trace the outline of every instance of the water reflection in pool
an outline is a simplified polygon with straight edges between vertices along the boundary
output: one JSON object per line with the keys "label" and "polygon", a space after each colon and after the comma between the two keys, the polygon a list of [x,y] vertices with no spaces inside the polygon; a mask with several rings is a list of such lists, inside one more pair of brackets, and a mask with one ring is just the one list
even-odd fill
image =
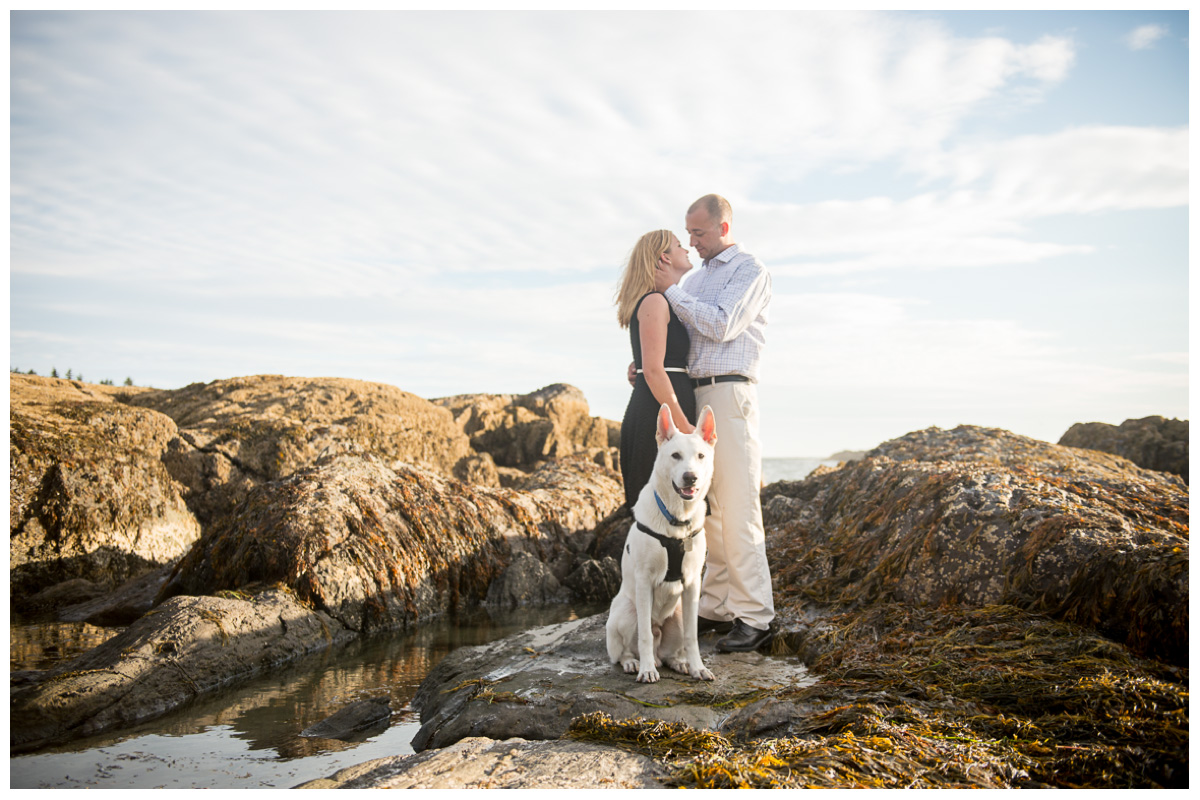
{"label": "water reflection in pool", "polygon": [[[457,647],[484,643],[530,628],[599,613],[604,606],[570,608],[562,606],[433,621],[412,634],[377,637],[313,655],[232,688],[206,697],[168,715],[135,728],[10,759],[10,788],[286,788],[371,759],[413,752],[409,743],[420,723],[408,704],[422,680],[445,655]],[[359,698],[389,696],[394,713],[388,729],[359,742],[301,738],[299,732]],[[54,647],[70,650],[59,640]],[[30,639],[26,631],[13,634]],[[33,666],[12,664],[13,669]]]}
{"label": "water reflection in pool", "polygon": [[10,625],[10,671],[27,670],[45,670],[63,662],[68,661],[97,646],[118,633],[122,628],[104,628],[81,622],[28,622],[13,620]]}

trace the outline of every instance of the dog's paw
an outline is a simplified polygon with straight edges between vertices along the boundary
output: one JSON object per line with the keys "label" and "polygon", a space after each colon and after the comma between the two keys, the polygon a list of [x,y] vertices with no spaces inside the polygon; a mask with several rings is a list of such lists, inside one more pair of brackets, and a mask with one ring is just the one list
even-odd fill
{"label": "dog's paw", "polygon": [[690,672],[690,676],[698,680],[709,681],[714,680],[714,674],[702,665],[696,670]]}
{"label": "dog's paw", "polygon": [[635,659],[628,659],[621,662],[624,673],[635,673],[639,671],[639,662]]}
{"label": "dog's paw", "polygon": [[659,681],[659,673],[655,667],[648,667],[638,673],[637,681],[641,683],[653,683]]}
{"label": "dog's paw", "polygon": [[666,663],[669,668],[674,671],[683,674],[691,674],[691,671],[685,659],[668,659]]}

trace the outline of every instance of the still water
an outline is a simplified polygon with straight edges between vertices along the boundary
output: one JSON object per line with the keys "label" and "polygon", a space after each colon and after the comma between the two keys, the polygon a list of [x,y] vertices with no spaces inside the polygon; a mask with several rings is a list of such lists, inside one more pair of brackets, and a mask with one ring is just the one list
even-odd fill
{"label": "still water", "polygon": [[[419,718],[408,704],[422,680],[445,655],[457,647],[480,644],[535,627],[600,613],[605,606],[572,608],[563,606],[433,621],[412,634],[376,637],[313,655],[203,699],[141,726],[10,759],[10,788],[287,788],[372,759],[413,752],[409,743],[419,728]],[[358,699],[390,696],[393,715],[387,729],[373,732],[356,742],[298,737],[299,732]],[[64,658],[81,647],[73,637],[75,629],[60,631],[58,637],[44,625],[34,632],[14,621],[10,634],[10,666],[12,670],[49,667],[55,661],[32,642],[48,643]],[[96,629],[82,632],[95,642],[116,632]]]}

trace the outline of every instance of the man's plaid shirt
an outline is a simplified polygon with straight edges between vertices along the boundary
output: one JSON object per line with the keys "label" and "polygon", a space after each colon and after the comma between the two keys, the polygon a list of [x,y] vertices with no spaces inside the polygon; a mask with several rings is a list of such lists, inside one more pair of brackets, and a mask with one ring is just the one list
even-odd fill
{"label": "man's plaid shirt", "polygon": [[765,327],[768,321],[767,309],[771,293],[770,275],[760,261],[734,244],[716,256],[704,262],[702,269],[686,281],[686,289],[678,285],[669,286],[665,294],[678,317],[683,321],[691,338],[688,373],[693,379],[729,374],[744,375],[757,383],[762,349],[765,343]]}

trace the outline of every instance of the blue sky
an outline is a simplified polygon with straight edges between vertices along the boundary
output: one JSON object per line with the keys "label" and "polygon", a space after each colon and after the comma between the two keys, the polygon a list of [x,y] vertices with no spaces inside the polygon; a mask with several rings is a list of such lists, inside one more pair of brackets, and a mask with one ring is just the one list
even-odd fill
{"label": "blue sky", "polygon": [[731,199],[736,237],[772,270],[774,293],[760,393],[765,456],[821,456],[843,448],[864,448],[929,425],[984,424],[1055,442],[1073,422],[1188,415],[1188,13],[1072,12],[633,12],[153,13],[14,12],[10,18],[10,366],[167,388],[242,375],[341,376],[389,383],[427,398],[466,392],[526,392],[557,381],[579,386],[598,415],[620,420],[627,397],[628,335],[617,327],[612,300],[623,259],[640,233],[665,226],[683,234],[683,212],[693,199],[713,190]]}

